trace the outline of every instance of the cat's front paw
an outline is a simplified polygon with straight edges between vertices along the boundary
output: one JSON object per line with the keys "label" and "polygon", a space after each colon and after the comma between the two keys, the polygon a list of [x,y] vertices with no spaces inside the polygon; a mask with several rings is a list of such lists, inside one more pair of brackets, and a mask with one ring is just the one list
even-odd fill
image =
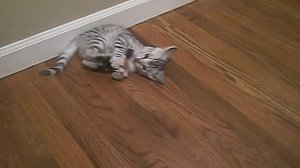
{"label": "cat's front paw", "polygon": [[128,73],[124,70],[125,71],[121,71],[117,70],[118,71],[114,71],[111,75],[114,80],[122,80],[128,77]]}
{"label": "cat's front paw", "polygon": [[126,57],[125,56],[117,57],[115,57],[115,56],[111,58],[110,61],[111,67],[116,69],[124,66],[124,62]]}

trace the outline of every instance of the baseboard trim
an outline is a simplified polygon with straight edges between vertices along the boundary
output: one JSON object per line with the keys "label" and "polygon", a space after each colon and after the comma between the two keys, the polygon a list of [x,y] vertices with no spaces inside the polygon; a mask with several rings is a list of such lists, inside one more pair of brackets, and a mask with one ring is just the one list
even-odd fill
{"label": "baseboard trim", "polygon": [[0,48],[0,79],[17,72],[55,57],[63,48],[72,39],[78,34],[95,26],[101,24],[118,24],[129,27],[179,7],[194,1],[192,0],[163,0],[165,1],[157,0],[130,0],[123,3],[101,11],[54,28],[17,42],[8,45]]}

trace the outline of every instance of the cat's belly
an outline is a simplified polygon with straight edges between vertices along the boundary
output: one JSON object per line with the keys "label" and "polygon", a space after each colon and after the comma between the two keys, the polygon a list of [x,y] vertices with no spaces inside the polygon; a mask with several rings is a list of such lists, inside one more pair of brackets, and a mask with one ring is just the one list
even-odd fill
{"label": "cat's belly", "polygon": [[97,62],[104,60],[108,60],[112,57],[113,53],[110,51],[103,51],[105,52],[101,51],[99,53],[99,50],[95,48],[87,48],[89,49],[79,50],[79,52],[78,52],[81,59],[90,61]]}

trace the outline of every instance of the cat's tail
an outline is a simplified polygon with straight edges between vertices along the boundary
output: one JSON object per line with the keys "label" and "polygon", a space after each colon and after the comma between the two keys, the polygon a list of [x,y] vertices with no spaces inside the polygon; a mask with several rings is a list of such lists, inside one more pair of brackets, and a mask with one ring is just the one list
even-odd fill
{"label": "cat's tail", "polygon": [[75,40],[68,44],[68,45],[62,52],[58,57],[55,66],[52,67],[44,70],[40,72],[41,75],[46,76],[55,75],[62,72],[63,71],[70,60],[76,53],[78,49],[78,47]]}

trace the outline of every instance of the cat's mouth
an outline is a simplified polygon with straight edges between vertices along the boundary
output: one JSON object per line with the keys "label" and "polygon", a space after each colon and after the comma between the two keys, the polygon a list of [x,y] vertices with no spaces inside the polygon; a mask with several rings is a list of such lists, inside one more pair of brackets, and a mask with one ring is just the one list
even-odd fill
{"label": "cat's mouth", "polygon": [[143,75],[146,74],[147,70],[147,66],[144,65],[138,61],[135,61],[135,65],[138,73],[143,74]]}

